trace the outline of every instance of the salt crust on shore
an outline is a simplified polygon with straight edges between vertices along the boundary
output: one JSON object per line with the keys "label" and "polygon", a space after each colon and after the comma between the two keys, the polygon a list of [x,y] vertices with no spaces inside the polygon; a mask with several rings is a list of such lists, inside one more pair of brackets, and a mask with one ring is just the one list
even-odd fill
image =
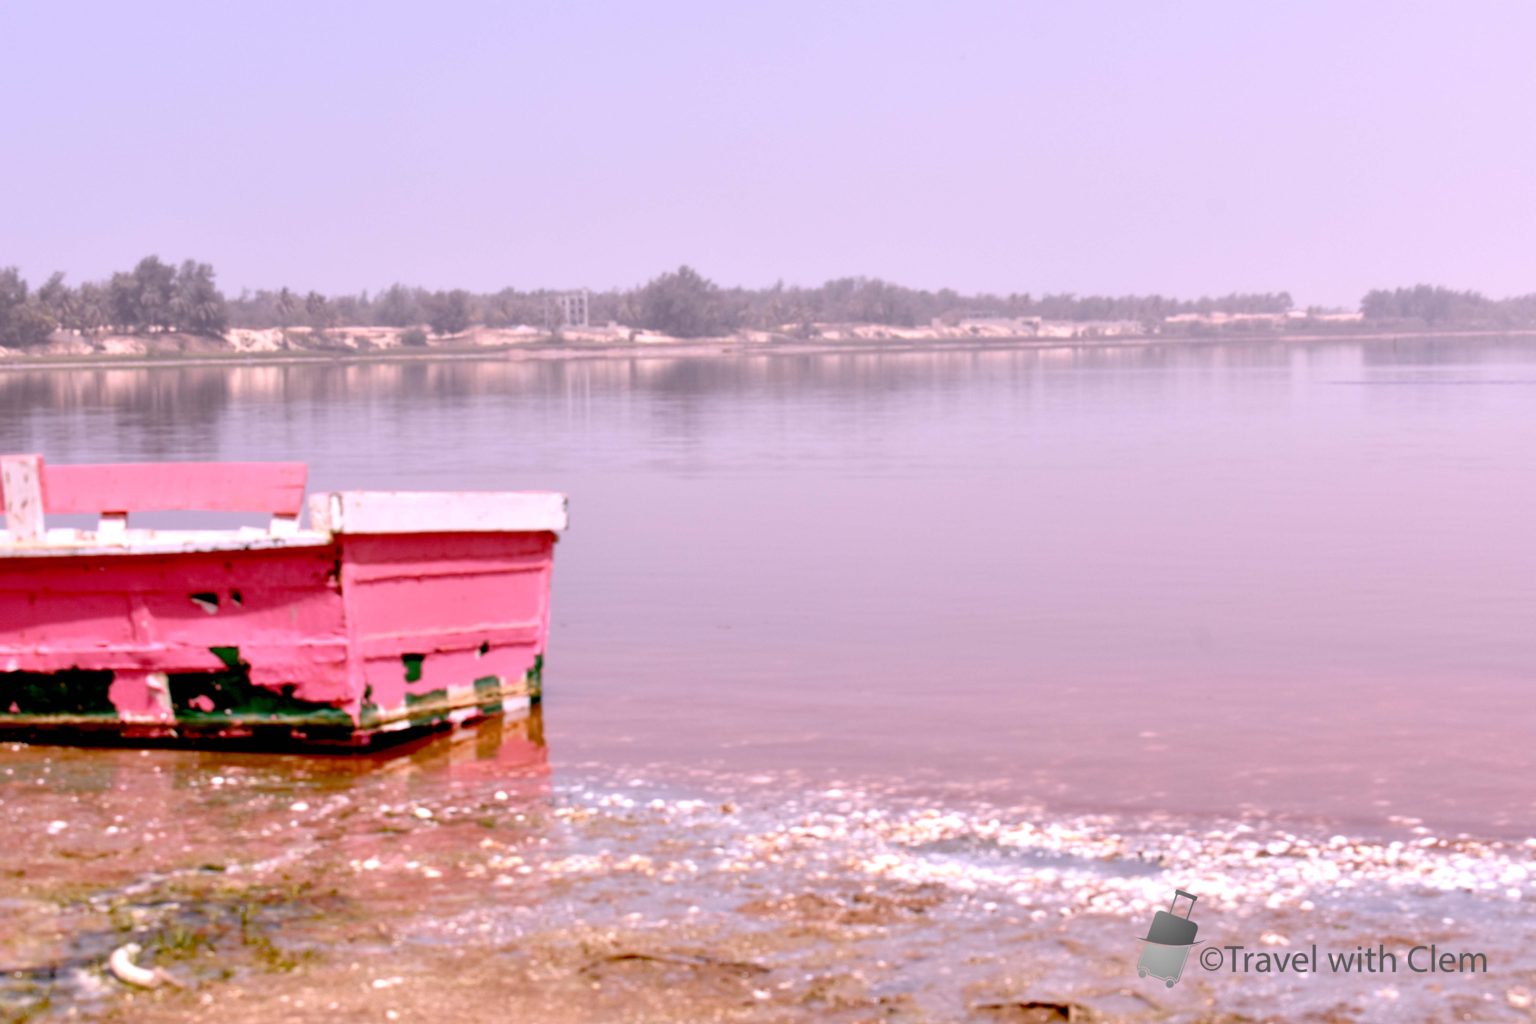
{"label": "salt crust on shore", "polygon": [[[553,856],[487,844],[465,873],[506,886],[522,879],[634,875],[667,885],[762,872],[786,872],[809,879],[851,875],[912,886],[938,886],[967,896],[1028,906],[1038,915],[1107,914],[1140,918],[1165,905],[1172,888],[1196,886],[1205,905],[1222,911],[1249,908],[1310,910],[1320,902],[1336,903],[1351,891],[1378,889],[1411,894],[1460,892],[1502,902],[1536,899],[1535,838],[1521,843],[1437,837],[1418,826],[1415,838],[1375,841],[1335,835],[1322,839],[1240,823],[1208,828],[1195,835],[1149,830],[1104,815],[1035,822],[931,808],[885,811],[858,794],[835,789],[822,808],[807,799],[777,823],[756,814],[723,813],[717,804],[696,799],[641,799],[626,793],[585,790],[566,795],[551,813],[576,833],[620,827],[656,842],[624,842],[622,850],[580,849]],[[351,863],[355,871],[419,868],[419,864],[393,865],[376,857]]]}

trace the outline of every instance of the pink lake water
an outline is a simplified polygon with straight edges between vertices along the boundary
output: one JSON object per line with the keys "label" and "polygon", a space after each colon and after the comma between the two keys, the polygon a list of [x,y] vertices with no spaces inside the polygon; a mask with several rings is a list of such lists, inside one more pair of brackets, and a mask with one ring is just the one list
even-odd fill
{"label": "pink lake water", "polygon": [[307,459],[313,488],[554,488],[570,493],[574,525],[559,549],[545,716],[552,766],[598,763],[683,771],[795,768],[813,778],[873,780],[913,792],[973,789],[1067,809],[1245,814],[1370,826],[1406,817],[1477,835],[1528,835],[1536,818],[1532,694],[1536,678],[1536,346],[1515,341],[1406,339],[1401,342],[738,356],[695,358],[11,372],[0,378],[0,449],[43,451],[50,460]]}
{"label": "pink lake water", "polygon": [[[461,1019],[895,1020],[1031,1020],[1029,1004],[1079,1006],[1105,1020],[1238,1020],[1273,1014],[1329,1020],[1519,1020],[1536,976],[1531,907],[1536,899],[1536,711],[1536,344],[1509,338],[913,351],[0,371],[0,451],[41,451],[50,461],[304,459],[315,489],[559,489],[571,495],[572,526],[558,548],[543,712],[370,760],[1,746],[0,1015],[254,1022],[329,1006],[327,1020],[448,1013],[443,976],[468,977]],[[1488,952],[1490,972],[1429,979],[1192,976],[1171,992],[1135,978],[1136,938],[1176,886],[1200,893],[1201,936],[1212,942],[1438,943]],[[136,998],[103,973],[106,954],[131,937],[190,987]]]}

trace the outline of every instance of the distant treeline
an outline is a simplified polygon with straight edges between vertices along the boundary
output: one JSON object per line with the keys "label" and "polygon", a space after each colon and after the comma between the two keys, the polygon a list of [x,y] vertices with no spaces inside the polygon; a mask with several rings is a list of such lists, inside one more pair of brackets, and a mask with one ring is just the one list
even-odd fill
{"label": "distant treeline", "polygon": [[[1136,319],[1160,322],[1165,316],[1186,312],[1284,312],[1292,305],[1288,293],[1243,295],[1183,301],[1156,296],[1124,297],[1057,295],[963,295],[952,290],[924,291],[864,278],[840,278],[811,289],[780,284],[764,289],[722,288],[686,266],[637,288],[589,293],[589,320],[596,324],[612,322],[682,337],[723,335],[743,328],[778,332],[818,323],[873,323],[908,327],[947,317],[988,316],[1080,320]],[[288,289],[249,292],[229,302],[231,325],[238,327],[429,326],[435,334],[455,334],[473,325],[501,328],[522,325],[560,327],[556,292],[508,289],[479,295],[462,290],[435,291],[395,284],[379,292],[329,296],[313,292],[302,295]]]}
{"label": "distant treeline", "polygon": [[1361,310],[1366,320],[1379,323],[1421,324],[1430,327],[1530,328],[1536,325],[1536,293],[1500,300],[1490,299],[1475,291],[1459,291],[1426,285],[1419,285],[1412,288],[1369,291],[1362,300]]}
{"label": "distant treeline", "polygon": [[[327,295],[314,291],[257,290],[229,300],[217,287],[212,266],[189,260],[176,267],[151,256],[103,281],[70,286],[59,272],[32,289],[15,268],[0,269],[0,345],[25,347],[43,344],[58,329],[82,334],[178,332],[222,336],[229,328],[325,330],[339,326],[426,327],[439,336],[457,334],[475,325],[561,327],[556,292],[506,289],[492,293],[427,289],[396,284],[375,293]],[[1170,316],[1194,314],[1284,314],[1293,307],[1289,292],[1238,294],[1187,300],[1159,296],[999,295],[913,289],[871,278],[841,278],[813,288],[777,284],[763,289],[723,288],[686,266],[631,289],[594,292],[589,295],[590,321],[599,324],[613,322],[682,337],[718,336],[742,329],[809,332],[816,323],[870,323],[905,327],[972,317],[1032,317],[1064,321],[1138,321],[1153,329]],[[1421,285],[1414,288],[1368,292],[1360,308],[1369,323],[1394,326],[1536,328],[1536,294],[1495,301],[1478,293]]]}
{"label": "distant treeline", "polygon": [[[1289,293],[1239,294],[1188,301],[1155,296],[995,295],[913,289],[870,278],[841,278],[813,288],[777,284],[764,289],[724,288],[685,266],[636,288],[589,293],[589,318],[594,325],[612,322],[681,337],[716,336],[742,329],[770,331],[797,330],[818,323],[874,323],[895,326],[915,326],[943,318],[980,317],[1037,317],[1067,320],[1143,320],[1154,323],[1176,313],[1248,313],[1283,312],[1292,306]],[[249,293],[230,302],[231,323],[237,327],[430,326],[435,334],[453,334],[477,324],[493,328],[527,325],[560,327],[556,292],[507,289],[492,293],[430,291],[397,284],[377,293],[327,297],[313,292],[302,296],[287,289]]]}
{"label": "distant treeline", "polygon": [[58,272],[33,291],[14,268],[0,268],[0,345],[25,347],[45,343],[55,330],[95,333],[112,330],[128,333],[171,330],[204,335],[222,335],[228,327],[227,301],[215,284],[212,266],[189,260],[174,268],[152,255],[140,261],[132,271],[116,272],[108,280],[71,287]]}

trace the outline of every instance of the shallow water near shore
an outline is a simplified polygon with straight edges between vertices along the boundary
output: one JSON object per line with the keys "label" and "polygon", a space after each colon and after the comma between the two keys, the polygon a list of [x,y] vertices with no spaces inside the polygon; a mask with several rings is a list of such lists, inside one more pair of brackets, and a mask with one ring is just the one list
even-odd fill
{"label": "shallow water near shore", "polygon": [[[1529,688],[1536,679],[1536,548],[1528,529],[1536,510],[1536,347],[1524,340],[1401,341],[659,359],[38,371],[0,374],[0,450],[40,450],[52,461],[297,458],[310,462],[312,489],[554,488],[571,494],[573,526],[557,553],[555,612],[541,713],[363,759],[0,747],[0,797],[9,835],[0,1007],[36,1017],[386,1019],[449,1011],[481,1020],[516,1010],[534,1019],[1044,1020],[1065,1012],[1111,1019],[1525,1019],[1522,991],[1536,986],[1536,790]],[[1201,939],[1260,951],[1428,946],[1486,953],[1486,973],[1294,976],[1189,969],[1174,989],[1134,976],[1139,937],[1177,886],[1196,892]],[[131,996],[99,970],[106,953],[131,938],[188,986]]]}

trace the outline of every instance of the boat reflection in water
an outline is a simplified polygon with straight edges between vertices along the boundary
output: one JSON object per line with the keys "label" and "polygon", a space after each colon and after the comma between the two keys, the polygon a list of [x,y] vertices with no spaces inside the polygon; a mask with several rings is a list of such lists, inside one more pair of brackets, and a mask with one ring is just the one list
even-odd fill
{"label": "boat reflection in water", "polygon": [[471,802],[506,794],[502,799],[540,799],[550,793],[550,762],[544,735],[542,706],[536,703],[530,708],[487,717],[466,725],[430,733],[413,740],[365,754],[306,753],[294,755],[203,753],[193,772],[201,776],[216,766],[225,771],[283,775],[295,790],[316,789],[349,793],[352,797],[390,804],[398,800],[438,803]]}
{"label": "boat reflection in water", "polygon": [[324,755],[315,759],[343,774],[364,777],[421,775],[435,786],[472,791],[488,788],[513,789],[522,796],[547,796],[550,776],[549,755],[544,736],[542,704],[536,704],[524,712],[492,716],[464,726],[432,735],[364,757]]}

